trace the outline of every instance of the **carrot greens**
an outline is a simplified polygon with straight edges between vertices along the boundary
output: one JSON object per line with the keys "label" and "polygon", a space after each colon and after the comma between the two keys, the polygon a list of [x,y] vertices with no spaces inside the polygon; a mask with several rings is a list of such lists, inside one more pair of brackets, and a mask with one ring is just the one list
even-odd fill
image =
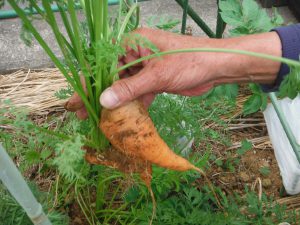
{"label": "carrot greens", "polygon": [[[50,27],[63,56],[65,64],[62,63],[57,55],[52,51],[49,45],[32,23],[32,18],[19,6],[18,1],[12,0],[7,1],[17,13],[23,22],[25,27],[35,38],[49,56],[55,65],[62,73],[75,92],[77,92],[83,101],[89,115],[92,130],[88,136],[99,148],[103,150],[108,146],[108,142],[98,128],[98,126],[101,110],[101,106],[99,102],[99,97],[103,90],[110,86],[115,78],[110,75],[111,68],[115,68],[117,64],[119,56],[125,53],[120,45],[123,35],[127,32],[137,27],[138,23],[139,6],[131,1],[121,2],[119,9],[119,15],[112,26],[108,14],[108,0],[103,0],[99,1],[85,0],[78,2],[69,0],[65,1],[59,0],[50,1],[44,0],[41,1],[41,6],[34,0],[27,1],[30,7],[36,11],[42,19],[46,21]],[[84,37],[82,29],[83,21],[79,20],[76,9],[78,6],[82,7],[85,15],[85,20],[88,30],[88,34]],[[51,4],[56,4],[66,32],[58,26],[57,17],[51,9]],[[86,87],[85,89],[81,80],[83,79]],[[114,44],[112,40],[116,40]]]}

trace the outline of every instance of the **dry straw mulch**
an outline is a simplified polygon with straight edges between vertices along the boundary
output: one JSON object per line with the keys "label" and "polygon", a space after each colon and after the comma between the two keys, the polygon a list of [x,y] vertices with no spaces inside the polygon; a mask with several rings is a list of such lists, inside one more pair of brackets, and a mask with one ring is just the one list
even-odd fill
{"label": "dry straw mulch", "polygon": [[14,105],[20,107],[26,108],[31,113],[37,115],[41,115],[46,114],[50,111],[59,111],[63,110],[63,105],[66,100],[61,100],[57,99],[54,95],[57,91],[67,86],[65,79],[60,72],[56,69],[47,69],[43,70],[20,70],[15,72],[11,74],[4,75],[0,75],[0,107],[10,107],[5,103],[7,99]]}

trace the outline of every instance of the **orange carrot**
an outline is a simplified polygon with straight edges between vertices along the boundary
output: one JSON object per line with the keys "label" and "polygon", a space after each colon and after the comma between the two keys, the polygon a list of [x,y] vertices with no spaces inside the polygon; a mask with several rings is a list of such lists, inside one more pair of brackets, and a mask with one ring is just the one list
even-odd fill
{"label": "orange carrot", "polygon": [[145,160],[162,167],[178,171],[185,171],[193,169],[198,171],[199,169],[190,163],[190,162],[174,153],[161,138],[156,130],[153,123],[150,118],[148,112],[138,100],[131,102],[126,105],[113,110],[103,109],[101,118],[100,127],[107,138],[116,149],[131,157]]}
{"label": "orange carrot", "polygon": [[210,182],[203,171],[192,164],[187,160],[175,154],[162,139],[159,135],[147,111],[141,102],[135,100],[125,105],[112,110],[107,109],[103,109],[101,114],[100,127],[102,131],[107,138],[116,149],[131,158],[142,160],[155,164],[161,167],[178,171],[196,170],[202,175],[204,176],[215,196],[219,207],[221,206]]}

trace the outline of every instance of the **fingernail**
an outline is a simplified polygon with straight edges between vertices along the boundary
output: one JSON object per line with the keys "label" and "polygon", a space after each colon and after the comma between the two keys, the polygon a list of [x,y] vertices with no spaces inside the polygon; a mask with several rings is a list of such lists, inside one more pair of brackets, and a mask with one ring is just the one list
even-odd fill
{"label": "fingernail", "polygon": [[101,94],[100,99],[100,104],[104,107],[110,109],[115,107],[119,104],[119,100],[117,96],[114,91],[110,88],[107,89]]}

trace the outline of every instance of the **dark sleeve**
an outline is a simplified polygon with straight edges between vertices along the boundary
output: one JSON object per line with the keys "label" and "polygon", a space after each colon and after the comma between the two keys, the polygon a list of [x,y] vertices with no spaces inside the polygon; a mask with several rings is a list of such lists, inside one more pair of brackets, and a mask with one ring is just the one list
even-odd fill
{"label": "dark sleeve", "polygon": [[[273,29],[279,36],[282,44],[282,57],[295,60],[299,60],[300,50],[300,24],[297,24],[288,26],[284,27],[281,27]],[[276,91],[278,90],[281,83],[286,75],[290,73],[289,67],[285,64],[282,63],[278,74],[275,83],[272,85],[261,85],[262,89],[266,92]]]}

